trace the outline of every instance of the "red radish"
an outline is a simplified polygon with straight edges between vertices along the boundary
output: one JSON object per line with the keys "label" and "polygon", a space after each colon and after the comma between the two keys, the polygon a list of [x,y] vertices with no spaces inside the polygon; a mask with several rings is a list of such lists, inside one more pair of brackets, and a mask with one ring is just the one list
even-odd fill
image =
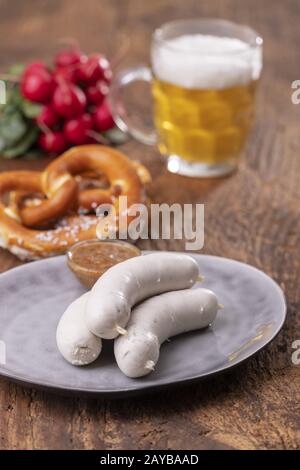
{"label": "red radish", "polygon": [[96,81],[104,78],[104,71],[110,68],[109,62],[103,55],[99,54],[94,54],[89,57],[81,63],[78,67],[77,75],[79,80],[84,82],[91,83],[96,82]]}
{"label": "red radish", "polygon": [[40,135],[39,140],[38,142],[40,147],[44,150],[50,153],[60,154],[61,153],[66,149],[67,145],[67,144],[62,132],[56,131],[50,131],[50,132],[43,134]]}
{"label": "red radish", "polygon": [[75,83],[77,78],[76,73],[76,69],[72,67],[58,67],[54,70],[53,75],[53,77],[56,83],[60,84],[62,81]]}
{"label": "red radish", "polygon": [[40,112],[40,113],[37,118],[37,123],[41,128],[46,127],[51,128],[57,124],[59,119],[59,118],[50,105],[45,105]]}
{"label": "red radish", "polygon": [[90,140],[89,134],[87,133],[93,129],[93,122],[92,118],[90,114],[85,113],[79,117],[71,120],[65,123],[63,131],[66,139],[70,142],[74,144],[80,145],[81,144],[88,143]]}
{"label": "red radish", "polygon": [[84,55],[78,48],[74,47],[72,48],[66,49],[59,52],[55,55],[55,57],[54,61],[56,66],[59,67],[68,67],[77,64],[81,62],[85,56]]}
{"label": "red radish", "polygon": [[98,105],[102,103],[109,90],[107,83],[105,81],[101,80],[92,85],[89,85],[85,90],[86,96],[88,100],[89,103]]}
{"label": "red radish", "polygon": [[34,102],[43,103],[47,103],[51,99],[55,85],[52,77],[50,73],[46,70],[40,69],[23,75],[21,82],[21,91],[23,96],[29,100]]}
{"label": "red radish", "polygon": [[47,70],[47,67],[43,62],[37,61],[29,64],[28,64],[24,70],[23,74],[23,78],[26,75],[33,73],[31,72],[43,71]]}
{"label": "red radish", "polygon": [[85,95],[83,91],[79,87],[75,85],[70,83],[62,82],[55,90],[53,96],[53,106],[55,111],[60,115],[67,118],[72,118],[77,116],[83,113],[87,103]]}
{"label": "red radish", "polygon": [[106,101],[104,101],[100,106],[99,105],[93,115],[94,124],[97,129],[102,132],[110,129],[114,127],[115,125],[111,112]]}

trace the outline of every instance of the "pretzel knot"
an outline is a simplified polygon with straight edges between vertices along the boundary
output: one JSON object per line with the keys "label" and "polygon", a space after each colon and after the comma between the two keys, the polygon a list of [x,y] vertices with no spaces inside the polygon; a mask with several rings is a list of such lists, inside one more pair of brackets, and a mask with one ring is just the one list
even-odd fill
{"label": "pretzel knot", "polygon": [[[141,165],[131,161],[123,154],[111,148],[98,145],[86,145],[71,149],[55,160],[42,173],[25,171],[0,173],[0,245],[15,253],[20,257],[30,259],[53,255],[65,252],[67,248],[78,241],[96,238],[97,218],[94,211],[100,204],[107,203],[114,205],[118,214],[118,199],[120,195],[127,196],[128,207],[133,204],[145,201],[144,184],[150,180],[149,172]],[[82,185],[83,173],[92,175],[92,187]],[[9,193],[9,204],[5,205],[2,200],[4,193]]]}

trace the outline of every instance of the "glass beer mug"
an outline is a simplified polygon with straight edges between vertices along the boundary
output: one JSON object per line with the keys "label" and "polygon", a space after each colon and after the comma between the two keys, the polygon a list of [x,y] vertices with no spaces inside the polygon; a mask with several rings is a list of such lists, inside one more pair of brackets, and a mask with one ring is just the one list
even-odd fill
{"label": "glass beer mug", "polygon": [[[142,66],[125,70],[117,77],[111,88],[111,99],[112,111],[118,126],[144,144],[157,144],[162,155],[166,157],[169,171],[189,176],[208,177],[220,176],[230,173],[237,167],[253,120],[255,92],[262,68],[262,40],[255,31],[248,27],[221,20],[193,19],[167,23],[154,32],[151,47],[151,71],[148,67]],[[155,132],[146,132],[131,125],[123,101],[123,91],[126,86],[137,80],[143,80],[151,82],[154,105],[154,116]]]}

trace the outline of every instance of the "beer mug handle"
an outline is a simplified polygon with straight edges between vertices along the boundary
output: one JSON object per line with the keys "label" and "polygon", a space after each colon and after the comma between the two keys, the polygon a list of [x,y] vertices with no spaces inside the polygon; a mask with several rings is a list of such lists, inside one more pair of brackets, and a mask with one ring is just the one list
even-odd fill
{"label": "beer mug handle", "polygon": [[111,108],[112,114],[117,125],[123,132],[127,133],[141,143],[149,145],[153,145],[157,142],[157,138],[155,130],[150,131],[146,131],[132,125],[129,121],[123,99],[123,89],[135,81],[145,81],[150,83],[152,80],[152,74],[150,69],[146,66],[138,66],[134,68],[126,69],[117,75],[110,87],[109,99]]}

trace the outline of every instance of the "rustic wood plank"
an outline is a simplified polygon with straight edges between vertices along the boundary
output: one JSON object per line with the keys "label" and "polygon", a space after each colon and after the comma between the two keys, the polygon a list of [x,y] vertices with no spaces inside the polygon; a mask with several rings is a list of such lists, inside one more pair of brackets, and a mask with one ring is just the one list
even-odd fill
{"label": "rustic wood plank", "polygon": [[[178,390],[162,392],[159,397],[149,396],[109,402],[66,398],[26,389],[3,380],[0,384],[0,448],[120,449],[203,448],[299,449],[299,369],[291,364],[292,342],[300,336],[300,286],[299,282],[300,208],[299,202],[300,146],[299,130],[300,108],[290,103],[290,83],[299,77],[300,51],[296,46],[300,40],[298,21],[300,8],[298,0],[247,0],[240,2],[230,0],[203,2],[188,0],[154,0],[150,2],[109,0],[82,2],[78,0],[32,0],[25,2],[0,0],[0,43],[1,71],[14,62],[40,58],[50,58],[56,48],[60,37],[75,36],[87,51],[102,50],[113,56],[126,34],[130,39],[130,51],[123,64],[148,60],[149,37],[153,28],[170,19],[195,16],[213,16],[231,19],[254,27],[265,37],[265,68],[258,99],[258,116],[243,164],[238,172],[230,178],[214,181],[191,180],[167,173],[157,151],[130,141],[123,149],[131,156],[142,160],[150,169],[154,177],[149,193],[154,201],[180,202],[206,202],[205,252],[229,257],[248,262],[264,270],[280,283],[288,297],[288,320],[278,338],[267,348],[245,364],[224,376]],[[21,160],[8,162],[0,159],[0,169],[41,168],[48,162],[42,160],[32,162]],[[172,242],[143,242],[145,248],[182,249],[183,243]],[[14,257],[2,250],[0,254],[0,272],[18,264]]]}

